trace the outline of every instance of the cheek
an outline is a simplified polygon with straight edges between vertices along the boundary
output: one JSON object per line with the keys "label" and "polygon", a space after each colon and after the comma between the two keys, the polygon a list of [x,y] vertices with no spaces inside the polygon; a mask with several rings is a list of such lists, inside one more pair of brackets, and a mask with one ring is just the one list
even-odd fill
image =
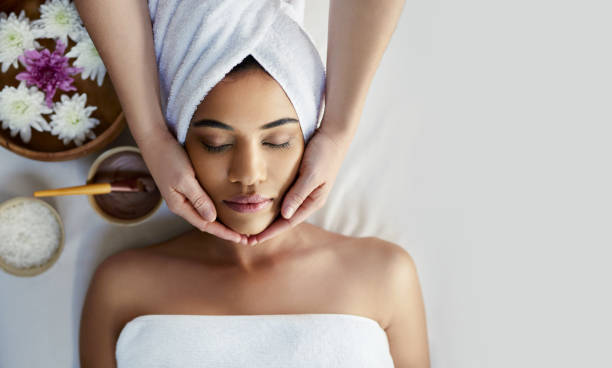
{"label": "cheek", "polygon": [[300,150],[295,150],[283,155],[278,155],[270,159],[268,163],[269,167],[274,169],[269,171],[270,174],[274,176],[275,181],[282,186],[281,189],[282,192],[286,191],[293,182],[298,173],[301,161],[302,151]]}
{"label": "cheek", "polygon": [[212,159],[208,156],[203,155],[202,159],[197,163],[194,162],[194,169],[198,180],[206,191],[214,191],[221,185],[227,181],[224,176],[219,174],[227,171],[224,160],[216,159]]}
{"label": "cheek", "polygon": [[210,173],[216,173],[225,172],[225,160],[218,157],[214,157],[206,152],[201,148],[194,144],[186,147],[187,151],[197,179],[208,194],[213,195],[213,193],[220,184],[221,175],[210,175]]}

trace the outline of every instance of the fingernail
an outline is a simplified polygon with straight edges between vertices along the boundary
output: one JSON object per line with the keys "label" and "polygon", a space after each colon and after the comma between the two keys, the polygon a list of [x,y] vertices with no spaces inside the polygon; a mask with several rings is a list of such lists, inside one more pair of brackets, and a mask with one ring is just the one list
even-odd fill
{"label": "fingernail", "polygon": [[295,210],[293,207],[287,207],[284,209],[284,213],[283,215],[286,219],[290,218],[293,214]]}

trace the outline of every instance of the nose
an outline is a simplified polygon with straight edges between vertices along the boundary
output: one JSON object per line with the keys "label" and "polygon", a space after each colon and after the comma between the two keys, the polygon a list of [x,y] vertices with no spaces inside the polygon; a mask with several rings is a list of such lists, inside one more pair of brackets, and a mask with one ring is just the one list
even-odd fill
{"label": "nose", "polygon": [[233,183],[238,182],[245,186],[250,186],[266,180],[267,173],[266,164],[262,153],[255,142],[243,143],[236,143],[235,149],[234,149],[228,174],[229,181]]}

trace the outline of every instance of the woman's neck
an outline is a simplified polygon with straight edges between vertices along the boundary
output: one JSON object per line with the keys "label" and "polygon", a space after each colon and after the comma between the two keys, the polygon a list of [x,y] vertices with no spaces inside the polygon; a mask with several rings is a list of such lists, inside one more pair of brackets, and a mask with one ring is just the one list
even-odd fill
{"label": "woman's neck", "polygon": [[227,264],[232,264],[239,268],[245,272],[250,273],[278,262],[281,258],[285,257],[309,244],[306,240],[307,235],[305,229],[308,225],[303,223],[293,228],[291,228],[274,237],[254,246],[245,245],[231,242],[217,237],[207,233],[194,230],[196,239],[195,243],[198,246],[202,245],[213,251],[218,258],[223,260]]}

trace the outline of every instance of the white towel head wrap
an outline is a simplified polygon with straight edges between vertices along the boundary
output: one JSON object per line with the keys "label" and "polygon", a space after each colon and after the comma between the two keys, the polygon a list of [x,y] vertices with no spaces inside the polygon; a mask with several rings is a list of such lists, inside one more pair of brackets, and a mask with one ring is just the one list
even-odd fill
{"label": "white towel head wrap", "polygon": [[162,107],[167,123],[182,145],[185,140],[190,122],[197,107],[207,94],[230,70],[251,54],[259,63],[281,86],[290,100],[298,116],[305,142],[311,137],[319,122],[325,86],[325,69],[320,56],[309,35],[302,26],[304,6],[303,0],[148,0],[153,29],[154,44],[159,74]]}

